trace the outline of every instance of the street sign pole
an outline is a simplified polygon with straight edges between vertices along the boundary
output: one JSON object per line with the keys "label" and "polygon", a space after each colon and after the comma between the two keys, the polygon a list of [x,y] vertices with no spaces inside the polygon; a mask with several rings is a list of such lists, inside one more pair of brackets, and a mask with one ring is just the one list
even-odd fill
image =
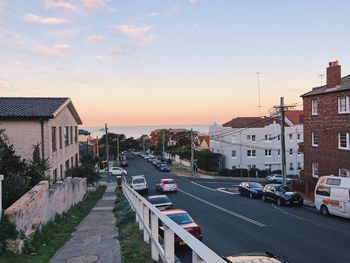
{"label": "street sign pole", "polygon": [[2,175],[0,175],[0,220],[2,216],[2,181],[4,178],[4,176]]}

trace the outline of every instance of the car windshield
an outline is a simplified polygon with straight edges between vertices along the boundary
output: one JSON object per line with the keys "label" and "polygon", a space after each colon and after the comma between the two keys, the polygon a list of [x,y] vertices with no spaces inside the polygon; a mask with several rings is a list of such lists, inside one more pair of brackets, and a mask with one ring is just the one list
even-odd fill
{"label": "car windshield", "polygon": [[140,184],[145,182],[145,179],[143,178],[136,178],[134,179],[133,180],[133,184]]}
{"label": "car windshield", "polygon": [[164,196],[162,197],[153,197],[151,198],[150,196],[149,201],[151,204],[169,203],[171,203],[170,199],[168,197]]}
{"label": "car windshield", "polygon": [[167,165],[165,164],[161,164],[161,167],[167,167]]}
{"label": "car windshield", "polygon": [[162,183],[167,184],[172,184],[176,183],[172,180],[167,180],[169,181],[165,181]]}
{"label": "car windshield", "polygon": [[262,188],[262,185],[258,183],[252,182],[254,183],[249,183],[249,186],[252,188]]}
{"label": "car windshield", "polygon": [[177,214],[172,214],[167,216],[172,219],[175,222],[180,225],[185,224],[193,223],[193,219],[188,215],[190,214],[184,213],[181,213]]}
{"label": "car windshield", "polygon": [[291,192],[291,189],[287,186],[280,186],[279,189],[279,191],[284,192],[282,193],[287,192]]}

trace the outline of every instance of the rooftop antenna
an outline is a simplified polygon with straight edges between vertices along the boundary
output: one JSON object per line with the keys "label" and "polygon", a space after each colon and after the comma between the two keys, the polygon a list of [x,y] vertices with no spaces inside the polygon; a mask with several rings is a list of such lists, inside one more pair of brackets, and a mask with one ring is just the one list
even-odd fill
{"label": "rooftop antenna", "polygon": [[260,101],[260,74],[262,74],[262,72],[256,72],[257,77],[258,81],[258,105],[259,113],[259,117],[261,117],[261,106],[262,108]]}
{"label": "rooftop antenna", "polygon": [[318,77],[319,75],[320,79],[321,87],[323,84],[323,80],[324,74],[319,74]]}

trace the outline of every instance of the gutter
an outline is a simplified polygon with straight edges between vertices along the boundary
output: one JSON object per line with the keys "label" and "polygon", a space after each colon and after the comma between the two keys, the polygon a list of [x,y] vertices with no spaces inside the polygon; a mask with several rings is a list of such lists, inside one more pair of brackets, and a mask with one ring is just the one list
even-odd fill
{"label": "gutter", "polygon": [[41,144],[42,158],[44,161],[45,157],[45,150],[43,149],[45,149],[44,145],[45,147],[44,142],[44,122],[41,118],[40,120],[41,128]]}

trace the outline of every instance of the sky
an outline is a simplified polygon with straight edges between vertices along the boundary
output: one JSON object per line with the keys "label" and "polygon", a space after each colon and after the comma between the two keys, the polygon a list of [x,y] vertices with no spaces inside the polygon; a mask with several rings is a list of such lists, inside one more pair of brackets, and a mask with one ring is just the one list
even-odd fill
{"label": "sky", "polygon": [[223,123],[236,117],[259,116],[259,84],[256,72],[260,72],[260,115],[266,115],[284,97],[286,104],[302,107],[300,95],[325,82],[325,73],[328,62],[338,60],[342,66],[342,76],[350,74],[350,1],[298,0],[280,1],[272,0],[66,0],[0,0],[0,97],[28,96],[35,97],[70,97],[85,126],[102,126],[107,122],[110,126],[176,124],[200,124]]}

